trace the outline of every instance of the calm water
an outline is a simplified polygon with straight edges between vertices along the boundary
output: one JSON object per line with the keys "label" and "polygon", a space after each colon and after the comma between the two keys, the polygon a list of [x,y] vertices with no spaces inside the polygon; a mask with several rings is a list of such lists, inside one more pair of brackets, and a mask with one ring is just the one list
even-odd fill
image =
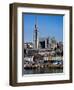
{"label": "calm water", "polygon": [[35,69],[24,69],[24,74],[37,74],[50,73],[62,73],[63,71],[63,69],[58,69],[46,68],[39,68]]}

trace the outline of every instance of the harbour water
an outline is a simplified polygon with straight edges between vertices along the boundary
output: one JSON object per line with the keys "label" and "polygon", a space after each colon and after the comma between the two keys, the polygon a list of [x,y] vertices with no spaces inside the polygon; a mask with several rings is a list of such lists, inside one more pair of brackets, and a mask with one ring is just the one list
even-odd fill
{"label": "harbour water", "polygon": [[52,68],[44,67],[46,68],[42,68],[30,69],[24,69],[24,74],[39,74],[52,73],[63,73],[63,68]]}

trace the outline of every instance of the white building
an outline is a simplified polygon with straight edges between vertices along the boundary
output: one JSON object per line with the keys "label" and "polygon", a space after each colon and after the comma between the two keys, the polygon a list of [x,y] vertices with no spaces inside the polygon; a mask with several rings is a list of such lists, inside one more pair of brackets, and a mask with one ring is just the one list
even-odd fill
{"label": "white building", "polygon": [[34,62],[33,61],[33,57],[35,56],[26,56],[25,58],[24,56],[24,61]]}

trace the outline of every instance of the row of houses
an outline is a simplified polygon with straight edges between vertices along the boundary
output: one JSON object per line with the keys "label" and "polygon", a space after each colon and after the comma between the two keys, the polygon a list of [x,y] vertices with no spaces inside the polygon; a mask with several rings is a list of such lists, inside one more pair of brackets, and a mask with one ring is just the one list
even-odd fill
{"label": "row of houses", "polygon": [[31,62],[32,62],[45,61],[53,60],[58,61],[63,60],[63,57],[61,56],[56,56],[54,57],[50,55],[46,55],[40,56],[42,55],[37,55],[35,56],[26,56],[24,57],[24,61]]}

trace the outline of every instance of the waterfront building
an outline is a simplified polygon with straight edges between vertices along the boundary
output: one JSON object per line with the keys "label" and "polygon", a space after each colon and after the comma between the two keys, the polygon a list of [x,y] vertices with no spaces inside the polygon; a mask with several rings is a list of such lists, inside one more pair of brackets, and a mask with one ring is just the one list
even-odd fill
{"label": "waterfront building", "polygon": [[25,56],[24,59],[24,61],[33,62],[33,57],[35,56]]}
{"label": "waterfront building", "polygon": [[45,60],[43,61],[48,61],[48,56],[49,55],[45,54],[43,59]]}

